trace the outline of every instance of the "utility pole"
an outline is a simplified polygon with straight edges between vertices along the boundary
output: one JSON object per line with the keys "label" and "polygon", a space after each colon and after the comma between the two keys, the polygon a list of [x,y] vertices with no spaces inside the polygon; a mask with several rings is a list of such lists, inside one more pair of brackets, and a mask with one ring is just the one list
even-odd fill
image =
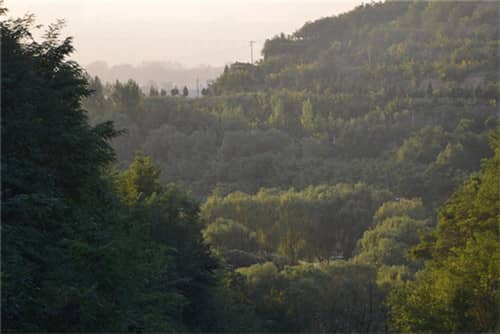
{"label": "utility pole", "polygon": [[251,54],[251,64],[253,64],[253,44],[257,42],[254,41],[253,40],[249,41],[249,42]]}

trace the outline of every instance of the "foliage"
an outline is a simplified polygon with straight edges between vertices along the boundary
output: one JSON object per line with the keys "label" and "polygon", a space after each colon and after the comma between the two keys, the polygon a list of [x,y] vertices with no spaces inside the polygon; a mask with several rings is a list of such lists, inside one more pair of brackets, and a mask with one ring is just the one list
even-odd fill
{"label": "foliage", "polygon": [[120,294],[118,286],[111,283],[121,276],[106,264],[117,254],[112,235],[122,221],[116,213],[117,202],[110,191],[110,185],[99,172],[113,159],[113,152],[107,141],[117,134],[109,122],[92,127],[87,122],[87,118],[80,105],[80,98],[89,93],[81,68],[75,63],[64,58],[73,50],[70,37],[59,41],[60,24],[49,26],[42,42],[33,41],[30,31],[34,24],[31,15],[19,20],[6,20],[1,23],[2,46],[2,264],[2,329],[9,331],[97,331],[105,324],[112,328],[122,319],[114,297]]}
{"label": "foliage", "polygon": [[[307,23],[292,35],[280,34],[264,43],[263,60],[256,64],[234,63],[197,98],[186,98],[190,90],[174,87],[169,94],[152,86],[146,96],[135,81],[108,83],[87,76],[77,64],[65,58],[73,50],[71,39],[59,40],[60,23],[49,27],[42,43],[32,38],[33,17],[2,22],[2,329],[8,332],[103,332],[299,332],[453,332],[498,331],[499,272],[498,227],[499,216],[498,73],[498,10],[493,2],[393,2],[364,4],[347,13]],[[202,204],[177,187],[190,190]],[[115,151],[118,161],[111,167]]]}
{"label": "foliage", "polygon": [[208,225],[203,232],[204,238],[209,244],[220,250],[226,250],[237,249],[249,252],[255,251],[257,247],[256,237],[256,233],[251,231],[245,226],[230,219],[218,218],[216,221]]}
{"label": "foliage", "polygon": [[[242,193],[232,193],[224,197],[215,194],[206,200],[201,212],[207,221],[216,221],[204,232],[213,238],[213,227],[219,226],[221,217],[236,221],[249,233],[256,236],[258,249],[263,252],[276,253],[286,258],[289,263],[296,264],[300,259],[317,260],[328,260],[332,257],[349,257],[355,246],[357,240],[370,224],[375,209],[390,195],[386,192],[375,190],[361,184],[355,185],[341,184],[334,186],[326,186],[310,187],[300,192],[294,190],[282,191],[275,189],[261,189],[255,196]],[[234,238],[227,234],[218,233],[224,241],[216,241],[215,245],[228,244]],[[244,243],[239,243],[238,249],[249,251],[250,249],[244,247]]]}
{"label": "foliage", "polygon": [[341,262],[319,265],[305,264],[287,267],[281,272],[272,262],[268,262],[237,270],[244,278],[244,283],[242,287],[242,295],[255,307],[256,313],[263,318],[263,326],[266,331],[283,332],[375,332],[384,330],[384,308],[382,302],[384,294],[376,285],[376,274],[374,270],[367,266]]}
{"label": "foliage", "polygon": [[494,137],[495,157],[484,161],[480,174],[471,177],[459,190],[455,192],[438,213],[439,221],[434,232],[425,239],[414,251],[417,256],[428,258],[423,269],[417,273],[416,281],[411,281],[393,293],[390,300],[393,323],[396,329],[407,332],[424,331],[459,332],[466,331],[478,331],[482,332],[498,330],[499,322],[497,308],[500,295],[498,278],[500,261],[498,241],[499,235],[500,208],[499,204],[500,192],[499,188],[500,180],[499,174],[500,154],[498,133]]}
{"label": "foliage", "polygon": [[[90,92],[81,68],[75,63],[64,58],[73,50],[70,38],[59,41],[60,23],[49,27],[42,43],[31,38],[32,16],[19,20],[2,22],[2,104],[2,321],[2,331],[10,332],[195,331],[218,329],[206,311],[214,299],[215,278],[213,272],[216,265],[202,239],[198,205],[184,193],[172,188],[164,188],[158,183],[159,172],[148,157],[138,155],[128,170],[113,177],[106,170],[114,156],[109,140],[118,134],[110,122],[90,126],[79,100]],[[119,85],[118,92],[137,92],[134,84]],[[96,79],[92,88],[98,91],[102,88]]]}

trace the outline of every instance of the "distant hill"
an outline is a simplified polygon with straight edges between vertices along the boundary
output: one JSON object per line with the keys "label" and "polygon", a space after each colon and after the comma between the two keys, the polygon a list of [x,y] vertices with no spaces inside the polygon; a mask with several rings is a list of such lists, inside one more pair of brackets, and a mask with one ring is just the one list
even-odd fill
{"label": "distant hill", "polygon": [[187,68],[180,64],[160,61],[144,62],[137,66],[128,64],[110,65],[102,61],[97,61],[90,64],[85,67],[88,72],[91,76],[97,76],[104,82],[126,81],[132,79],[147,90],[152,86],[161,89],[170,90],[174,86],[181,87],[186,86],[196,93],[196,81],[199,80],[200,87],[207,87],[207,81],[216,79],[223,71],[223,67],[214,67],[207,65],[200,65],[196,67]]}

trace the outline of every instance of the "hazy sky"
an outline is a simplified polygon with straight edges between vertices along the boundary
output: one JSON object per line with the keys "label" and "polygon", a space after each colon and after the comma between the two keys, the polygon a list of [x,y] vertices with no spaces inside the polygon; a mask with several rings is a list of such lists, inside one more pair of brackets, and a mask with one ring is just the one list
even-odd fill
{"label": "hazy sky", "polygon": [[280,32],[291,33],[299,28],[307,21],[348,11],[361,3],[362,0],[155,0],[4,0],[11,16],[18,17],[28,12],[36,14],[38,23],[46,24],[63,17],[67,22],[64,32],[76,38],[74,44],[77,50],[73,57],[83,65],[102,59],[110,64],[128,63],[137,65],[143,61],[168,61],[177,62],[190,66],[201,64],[220,65],[236,61],[249,61],[250,55],[249,40],[255,40],[254,55],[259,58],[264,40]]}

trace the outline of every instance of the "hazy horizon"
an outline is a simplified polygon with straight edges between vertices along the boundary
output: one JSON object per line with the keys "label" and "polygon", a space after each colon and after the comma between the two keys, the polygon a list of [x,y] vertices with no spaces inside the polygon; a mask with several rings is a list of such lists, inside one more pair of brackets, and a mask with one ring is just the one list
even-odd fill
{"label": "hazy horizon", "polygon": [[[75,0],[6,0],[4,5],[8,8],[10,17],[19,17],[29,12],[35,14],[37,23],[46,25],[59,19],[65,19],[66,25],[64,35],[74,36],[75,52],[72,57],[85,66],[97,61],[104,61],[110,66],[122,64],[140,65],[145,62],[157,61],[183,64],[186,68],[201,65],[220,66],[237,61],[249,61],[250,57],[249,41],[254,39],[254,60],[260,59],[260,51],[265,40],[281,32],[291,33],[297,30],[306,22],[348,11],[359,5],[363,1],[345,0],[334,1],[316,0],[243,0],[239,1],[219,0],[210,1],[192,0],[174,1],[145,0],[139,4],[135,1],[127,0],[88,0],[84,2]],[[283,11],[283,4],[286,4],[287,10]]]}

